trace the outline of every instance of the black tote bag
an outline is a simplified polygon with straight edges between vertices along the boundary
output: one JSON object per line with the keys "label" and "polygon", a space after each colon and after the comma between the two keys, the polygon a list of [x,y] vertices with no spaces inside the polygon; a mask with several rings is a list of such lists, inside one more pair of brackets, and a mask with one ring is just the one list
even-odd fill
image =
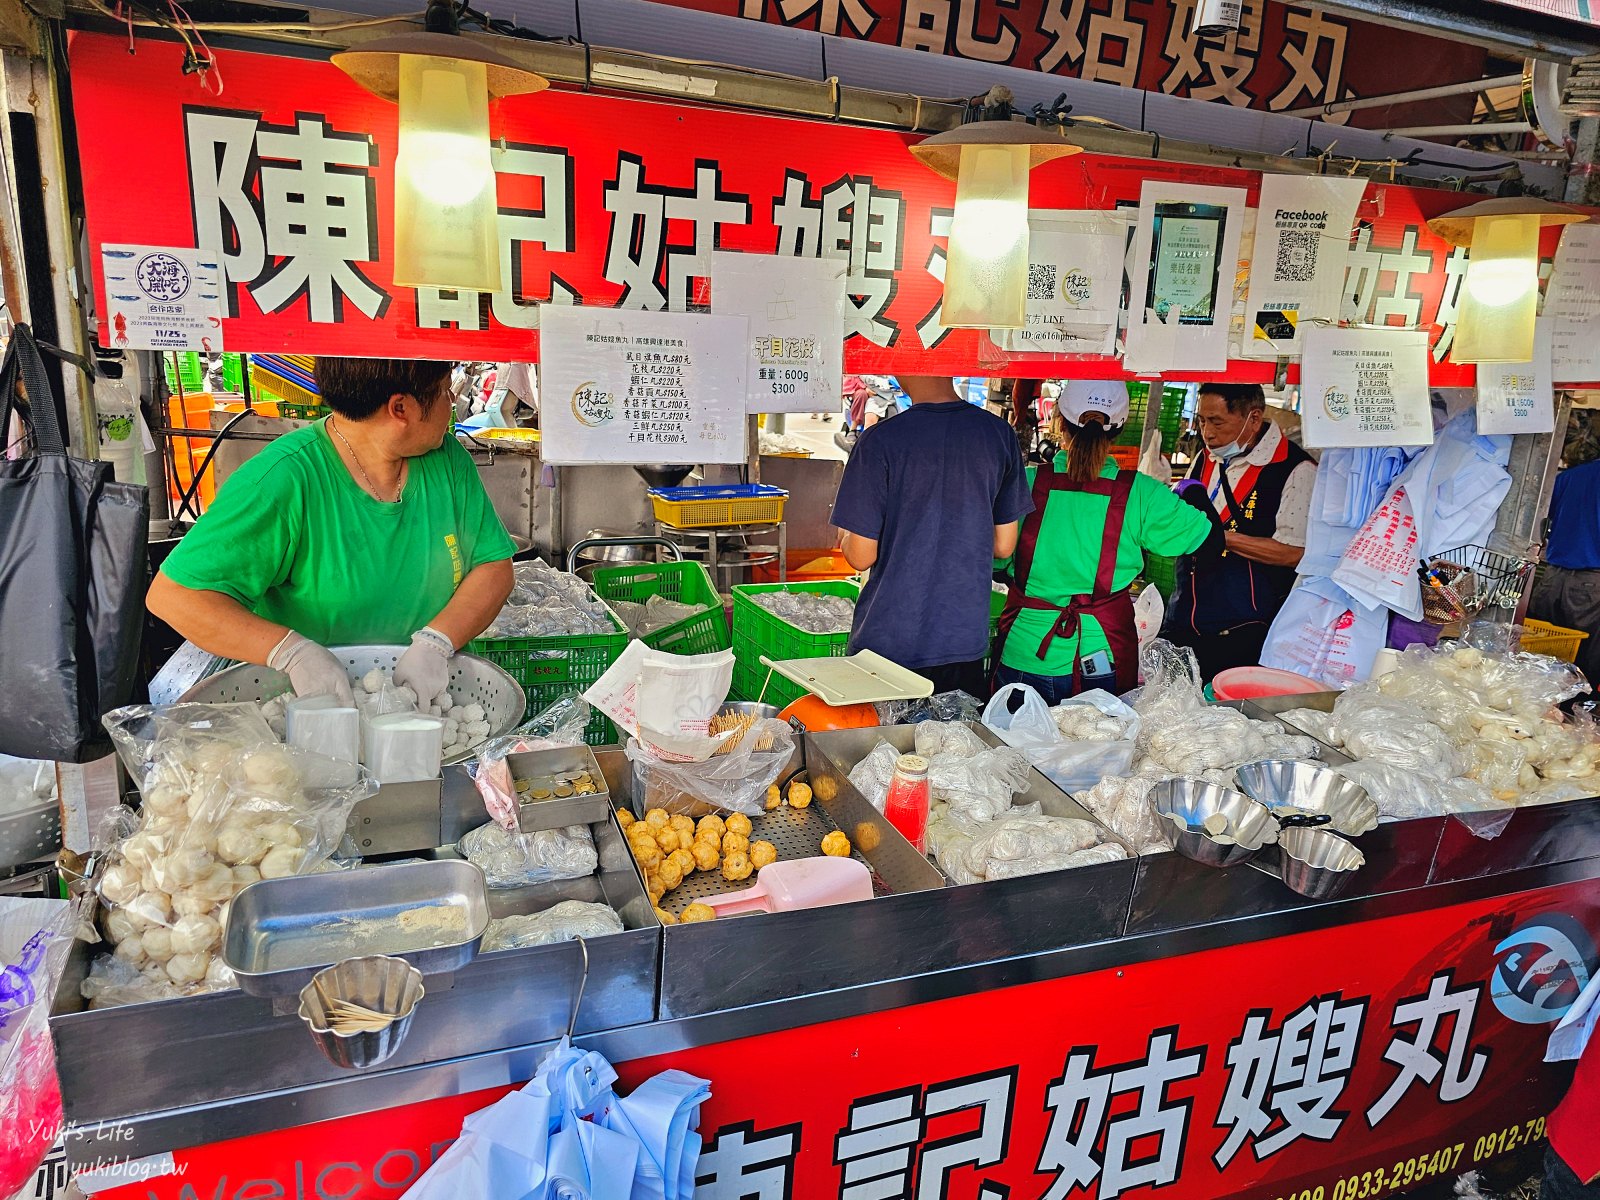
{"label": "black tote bag", "polygon": [[133,688],[143,616],[142,596],[147,580],[148,493],[145,488],[116,482],[110,463],[69,458],[36,342],[25,324],[15,328],[0,375],[0,441],[7,434],[20,380],[28,400],[27,416],[35,450],[32,457],[0,463],[0,752],[20,757],[82,763],[109,753],[110,741],[100,723],[102,714],[126,703]]}

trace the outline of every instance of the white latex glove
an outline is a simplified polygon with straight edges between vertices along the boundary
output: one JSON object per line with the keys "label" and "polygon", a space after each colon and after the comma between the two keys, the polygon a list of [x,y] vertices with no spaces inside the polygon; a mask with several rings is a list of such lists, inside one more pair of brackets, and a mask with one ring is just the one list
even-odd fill
{"label": "white latex glove", "polygon": [[411,646],[400,656],[393,673],[394,686],[410,688],[416,695],[419,710],[424,710],[447,692],[450,680],[449,662],[456,649],[449,638],[432,627],[425,627],[412,635]]}
{"label": "white latex glove", "polygon": [[347,668],[325,648],[291,630],[270,653],[266,666],[288,675],[297,697],[332,695],[345,707],[355,706]]}

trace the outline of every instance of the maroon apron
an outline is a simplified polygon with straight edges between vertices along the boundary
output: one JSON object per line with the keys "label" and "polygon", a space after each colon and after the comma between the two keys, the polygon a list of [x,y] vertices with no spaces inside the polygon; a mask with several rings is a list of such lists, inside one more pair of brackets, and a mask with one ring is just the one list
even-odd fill
{"label": "maroon apron", "polygon": [[[1001,641],[994,660],[998,667],[1017,614],[1024,609],[1049,611],[1058,616],[1036,653],[1043,663],[1056,636],[1076,636],[1082,615],[1094,616],[1103,630],[1112,655],[1118,693],[1130,691],[1138,682],[1138,637],[1132,599],[1128,589],[1112,590],[1117,556],[1130,493],[1137,472],[1121,469],[1114,479],[1099,478],[1087,484],[1076,484],[1055,471],[1052,463],[1040,464],[1032,489],[1034,509],[1023,522],[1013,569],[1014,578],[998,626]],[[1108,496],[1108,506],[1093,590],[1091,594],[1073,596],[1064,608],[1027,595],[1028,579],[1051,492],[1058,490]],[[1072,676],[1074,692],[1082,689],[1081,640],[1074,658]]]}

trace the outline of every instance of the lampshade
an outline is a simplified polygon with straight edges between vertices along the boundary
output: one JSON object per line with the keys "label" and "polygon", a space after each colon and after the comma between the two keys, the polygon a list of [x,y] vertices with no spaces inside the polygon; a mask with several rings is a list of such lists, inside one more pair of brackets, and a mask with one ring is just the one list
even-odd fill
{"label": "lampshade", "polygon": [[955,207],[948,241],[941,323],[950,328],[1018,329],[1025,325],[1029,243],[1028,218],[1028,172],[1036,165],[1079,152],[1082,148],[1067,142],[1059,130],[1050,131],[1021,121],[975,121],[926,139],[910,149],[927,167],[957,183]]}
{"label": "lampshade", "polygon": [[399,104],[399,145],[395,163],[394,282],[401,286],[494,292],[503,285],[498,242],[496,185],[490,154],[488,104],[490,97],[536,92],[548,86],[548,81],[476,42],[448,33],[413,33],[378,40],[333,56],[333,61],[364,89]]}
{"label": "lampshade", "polygon": [[1542,227],[1585,221],[1587,216],[1567,207],[1529,197],[1507,197],[1483,201],[1429,221],[1430,230],[1453,245],[1470,248],[1451,359],[1460,363],[1524,363],[1532,360],[1538,301],[1539,238]]}

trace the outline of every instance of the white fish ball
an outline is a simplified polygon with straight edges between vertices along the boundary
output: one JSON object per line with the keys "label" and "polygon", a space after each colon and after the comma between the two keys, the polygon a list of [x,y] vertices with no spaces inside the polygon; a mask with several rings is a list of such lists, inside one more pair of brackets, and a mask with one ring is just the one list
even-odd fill
{"label": "white fish ball", "polygon": [[249,826],[241,823],[224,825],[216,837],[216,852],[218,859],[231,865],[256,864],[270,849],[270,843]]}
{"label": "white fish ball", "polygon": [[184,916],[172,927],[170,944],[174,955],[190,955],[204,953],[220,942],[222,930],[221,925],[213,918],[206,916]]}
{"label": "white fish ball", "polygon": [[146,931],[142,936],[143,951],[148,958],[163,962],[169,959],[173,953],[172,932],[164,927],[157,926]]}
{"label": "white fish ball", "polygon": [[197,983],[206,978],[212,959],[211,955],[204,953],[176,954],[166,964],[166,972],[173,983],[182,985],[186,984]]}
{"label": "white fish ball", "polygon": [[102,879],[100,890],[102,897],[110,904],[125,905],[132,901],[139,892],[140,884],[140,874],[134,867],[124,864],[116,864],[107,869]]}
{"label": "white fish ball", "polygon": [[295,874],[302,858],[302,850],[297,846],[277,846],[262,859],[259,869],[263,879],[281,878]]}

